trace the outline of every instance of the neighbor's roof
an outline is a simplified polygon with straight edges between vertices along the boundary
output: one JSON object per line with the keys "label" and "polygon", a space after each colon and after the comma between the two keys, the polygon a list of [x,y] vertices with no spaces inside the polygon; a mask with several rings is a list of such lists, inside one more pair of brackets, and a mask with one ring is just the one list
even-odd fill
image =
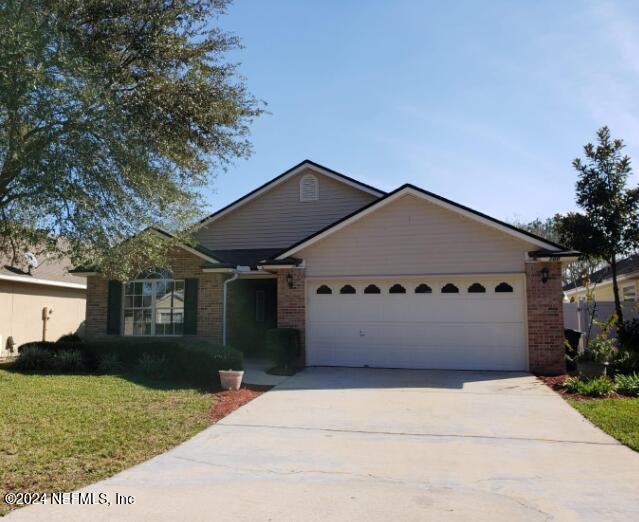
{"label": "neighbor's roof", "polygon": [[[639,254],[635,254],[617,262],[617,276],[632,274],[634,272],[639,272]],[[611,279],[612,275],[610,266],[607,266],[594,272],[590,277],[590,283],[599,283]],[[583,277],[574,282],[568,284],[563,287],[564,291],[575,289],[583,286],[584,282]]]}
{"label": "neighbor's roof", "polygon": [[82,289],[86,289],[86,283],[84,278],[76,276],[69,272],[71,264],[68,258],[57,259],[52,257],[50,258],[44,255],[36,256],[38,263],[38,268],[31,268],[31,273],[29,273],[28,266],[23,255],[19,254],[17,259],[14,263],[9,256],[0,257],[0,281],[5,280],[24,283],[39,284],[51,286],[57,286]]}

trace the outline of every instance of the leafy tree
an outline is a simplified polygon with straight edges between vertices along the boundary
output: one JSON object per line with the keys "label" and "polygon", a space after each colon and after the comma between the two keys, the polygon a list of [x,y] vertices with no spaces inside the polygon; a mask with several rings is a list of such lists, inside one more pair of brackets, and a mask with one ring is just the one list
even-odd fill
{"label": "leafy tree", "polygon": [[580,251],[588,258],[604,260],[610,265],[612,277],[615,306],[618,324],[622,324],[623,316],[617,279],[617,256],[623,256],[635,249],[639,241],[639,188],[627,188],[627,180],[632,170],[630,158],[622,153],[624,146],[622,139],[611,139],[609,128],[603,127],[597,131],[598,145],[589,144],[584,146],[585,160],[575,159],[572,164],[579,173],[576,189],[576,203],[583,211],[570,213],[559,220],[559,230],[563,242]]}
{"label": "leafy tree", "polygon": [[529,232],[555,243],[560,243],[560,236],[557,227],[557,221],[560,216],[554,216],[554,217],[543,219],[537,218],[529,222],[521,221],[517,219],[512,219],[511,224],[521,229]]}
{"label": "leafy tree", "polygon": [[211,181],[215,171],[250,153],[248,126],[263,108],[247,91],[233,64],[226,62],[226,52],[239,48],[239,39],[212,25],[228,4],[226,0],[7,0],[0,2],[0,212],[0,253],[13,254],[36,243],[41,250],[70,255],[74,263],[90,263],[113,273],[119,267],[138,265],[138,257],[147,256],[147,264],[159,260],[168,245],[152,233],[135,236],[141,247],[116,248],[124,239],[154,225],[178,232],[201,211],[200,189]]}

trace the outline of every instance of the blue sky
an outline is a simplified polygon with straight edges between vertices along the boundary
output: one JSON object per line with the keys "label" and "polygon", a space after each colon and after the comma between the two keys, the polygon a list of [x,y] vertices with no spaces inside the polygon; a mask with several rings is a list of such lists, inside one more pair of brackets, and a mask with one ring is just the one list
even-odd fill
{"label": "blue sky", "polygon": [[388,191],[407,181],[501,219],[544,217],[573,209],[575,173],[570,164],[601,125],[607,124],[615,136],[624,138],[639,170],[639,6],[638,2],[536,1],[471,1],[439,2],[388,0],[307,2],[276,0],[237,0],[218,24],[241,37],[245,48],[230,55],[230,60],[242,62],[240,70],[253,94],[268,102],[269,112],[252,125],[253,156],[218,175],[207,197],[212,209],[219,208],[306,158]]}

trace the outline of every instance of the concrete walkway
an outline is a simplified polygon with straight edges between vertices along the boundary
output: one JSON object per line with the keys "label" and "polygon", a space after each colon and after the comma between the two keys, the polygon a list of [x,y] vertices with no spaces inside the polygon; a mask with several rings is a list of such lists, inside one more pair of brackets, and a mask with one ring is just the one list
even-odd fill
{"label": "concrete walkway", "polygon": [[267,371],[274,366],[273,362],[263,359],[250,358],[244,360],[244,370],[243,383],[248,385],[271,386],[279,385],[290,377],[285,376],[280,376],[268,374]]}
{"label": "concrete walkway", "polygon": [[172,451],[82,491],[108,494],[113,503],[116,494],[136,496],[134,506],[39,506],[22,509],[9,516],[7,520],[98,521],[106,520],[191,521],[358,521],[488,520],[493,521],[590,520],[594,521],[639,520],[639,456],[591,425],[552,391],[528,374],[348,369],[309,369],[291,378]]}

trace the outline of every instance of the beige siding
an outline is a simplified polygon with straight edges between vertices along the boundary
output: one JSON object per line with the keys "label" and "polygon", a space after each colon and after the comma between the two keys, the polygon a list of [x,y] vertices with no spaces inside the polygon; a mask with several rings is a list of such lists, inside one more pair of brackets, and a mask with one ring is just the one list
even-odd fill
{"label": "beige siding", "polygon": [[296,254],[306,260],[306,277],[326,276],[426,274],[524,272],[525,253],[537,247],[493,228],[412,196],[408,195],[370,214]]}
{"label": "beige siding", "polygon": [[[612,282],[604,283],[595,284],[592,291],[593,299],[597,301],[614,301],[614,296]],[[620,299],[623,301],[623,289],[626,287],[634,287],[637,292],[637,280],[633,278],[631,279],[622,280],[618,282]],[[586,289],[583,289],[577,292],[568,294],[568,298],[577,301],[582,298],[585,299],[587,295]]]}
{"label": "beige siding", "polygon": [[42,340],[43,328],[42,311],[43,307],[54,309],[47,324],[47,333],[46,340],[56,340],[64,334],[77,332],[83,325],[85,314],[85,290],[64,288],[51,286],[0,281],[0,336],[2,343],[0,347],[0,356],[13,355],[6,352],[7,337],[12,336],[17,346],[27,342]]}
{"label": "beige siding", "polygon": [[[306,237],[373,201],[375,196],[313,171],[305,170],[249,202],[241,206],[204,227],[198,232],[197,237],[203,246],[212,249],[285,248]],[[299,195],[299,182],[302,176],[309,173],[316,175],[319,181],[319,200],[301,202]]]}

